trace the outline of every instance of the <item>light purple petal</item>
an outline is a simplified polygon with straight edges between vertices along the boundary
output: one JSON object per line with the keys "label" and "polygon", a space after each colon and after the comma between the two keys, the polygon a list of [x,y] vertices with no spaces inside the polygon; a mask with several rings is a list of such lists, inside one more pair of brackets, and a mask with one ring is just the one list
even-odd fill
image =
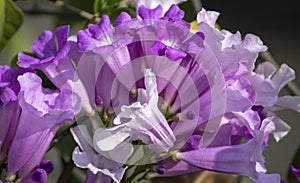
{"label": "light purple petal", "polygon": [[70,26],[61,26],[57,28],[55,32],[55,35],[57,40],[58,46],[58,50],[60,50],[64,47],[67,42],[69,32],[70,28]]}
{"label": "light purple petal", "polygon": [[164,15],[164,17],[171,18],[169,19],[176,20],[181,20],[184,16],[185,12],[178,7],[177,5],[173,4],[170,8]]}
{"label": "light purple petal", "polygon": [[171,47],[167,47],[166,51],[165,52],[166,56],[170,59],[174,61],[181,59],[185,57],[186,57],[187,54],[183,51],[176,49],[175,49]]}
{"label": "light purple petal", "polygon": [[149,9],[144,6],[145,5],[140,5],[142,6],[139,6],[138,11],[138,15],[143,19],[156,19],[161,18],[162,14],[162,8],[159,4],[156,8],[152,9]]}
{"label": "light purple petal", "polygon": [[203,7],[202,10],[198,13],[197,18],[197,20],[198,24],[199,24],[203,22],[208,24],[209,26],[214,28],[215,26],[216,21],[219,15],[219,13],[218,12],[210,11],[206,11]]}
{"label": "light purple petal", "polygon": [[228,88],[227,90],[226,97],[227,95],[226,111],[230,112],[233,111],[244,111],[248,109],[252,106],[254,102],[256,97],[255,94],[254,89],[251,85],[251,83],[247,80],[242,78],[239,80],[231,81],[227,81]]}
{"label": "light purple petal", "polygon": [[261,39],[257,36],[252,34],[247,34],[244,39],[241,46],[249,50],[249,51],[257,53],[262,52],[267,50],[267,48],[263,43]]}
{"label": "light purple petal", "polygon": [[259,74],[263,74],[265,78],[267,78],[271,79],[271,78],[276,71],[276,69],[274,65],[273,65],[269,62],[264,62],[260,64],[259,64],[256,69],[255,72]]}
{"label": "light purple petal", "polygon": [[165,54],[165,53],[167,46],[161,42],[160,41],[156,41],[151,47],[150,49],[153,54],[160,56],[164,56]]}
{"label": "light purple petal", "polygon": [[[145,83],[148,102],[142,105],[139,101],[134,103],[129,106],[122,106],[121,111],[114,120],[114,124],[119,126],[108,129],[107,132],[103,129],[99,129],[96,131],[94,141],[97,147],[102,151],[108,151],[112,150],[121,145],[124,140],[130,138],[134,140],[139,139],[148,144],[150,148],[156,152],[166,152],[174,145],[175,137],[167,122],[165,118],[159,110],[157,106],[158,102],[158,94],[156,81],[156,77],[151,71],[146,69],[145,72]],[[126,123],[123,119],[127,119]]]}
{"label": "light purple petal", "polygon": [[272,131],[272,134],[274,138],[277,142],[285,136],[286,136],[291,129],[291,127],[285,122],[279,118],[274,114],[270,113],[269,115],[274,116],[272,120],[273,125],[274,123],[275,129],[276,130]]}
{"label": "light purple petal", "polygon": [[[57,88],[61,89],[65,85],[70,85],[70,83],[73,79],[75,70],[68,55],[71,47],[71,43],[67,41],[68,37],[69,27],[67,26],[62,26],[56,29],[56,34],[58,45],[58,51],[51,55],[46,55],[40,58],[42,59],[40,60],[24,54],[20,52],[18,56],[19,62],[18,60],[18,65],[24,68],[29,68],[38,69],[42,71],[51,81]],[[48,47],[44,49],[50,50],[52,48]],[[53,38],[55,48],[56,50],[56,44]],[[46,33],[50,35],[50,32]],[[51,32],[52,38],[53,36]],[[50,45],[45,45],[48,46]],[[71,86],[66,86],[69,87]]]}
{"label": "light purple petal", "polygon": [[[72,158],[76,166],[83,168],[88,168],[91,173],[95,175],[102,176],[101,174],[105,175],[109,177],[115,181],[119,183],[123,176],[126,169],[121,167],[122,165],[112,160],[108,159],[95,151],[91,145],[92,141],[92,140],[86,127],[86,126],[81,125],[79,126],[71,129],[72,134],[75,140],[79,145],[81,149],[81,150],[77,146],[73,152]],[[94,175],[90,177],[87,177],[91,180],[93,180]]]}
{"label": "light purple petal", "polygon": [[34,53],[41,59],[47,58],[55,56],[57,52],[56,45],[53,34],[51,31],[45,30],[32,45],[31,48]]}
{"label": "light purple petal", "polygon": [[80,30],[77,34],[77,40],[78,40],[77,44],[79,51],[83,52],[87,50],[92,43],[94,42],[94,38],[92,38],[91,33],[90,33],[86,30]]}
{"label": "light purple petal", "polygon": [[275,74],[272,78],[272,82],[274,85],[274,86],[278,93],[288,82],[294,79],[295,79],[295,74],[294,70],[287,65],[286,64],[282,64],[278,71]]}
{"label": "light purple petal", "polygon": [[248,80],[252,83],[252,85],[255,89],[257,96],[256,102],[255,103],[256,105],[260,105],[264,107],[269,107],[274,106],[278,99],[278,95],[280,91],[287,83],[295,78],[295,74],[293,70],[288,66],[286,64],[282,64],[278,71],[274,74],[274,69],[272,65],[265,63],[263,63],[260,67],[259,65],[258,73],[260,74],[252,73]]}
{"label": "light purple petal", "polygon": [[19,100],[22,111],[19,122],[19,125],[17,129],[16,134],[12,142],[9,152],[8,168],[9,174],[13,174],[19,171],[22,176],[26,176],[31,170],[39,164],[46,151],[58,128],[66,122],[71,121],[74,115],[72,100],[72,93],[60,93],[46,90],[41,87],[41,79],[36,75],[32,73],[26,73],[18,78],[21,86],[21,90],[19,96]]}
{"label": "light purple petal", "polygon": [[25,54],[21,52],[18,55],[18,60],[17,64],[22,67],[25,68],[31,68],[29,67],[33,64],[37,64],[40,63],[40,59],[35,58]]}
{"label": "light purple petal", "polygon": [[279,97],[278,100],[275,105],[270,108],[270,110],[274,111],[284,109],[291,109],[296,111],[300,113],[300,96],[282,96],[284,97]]}
{"label": "light purple petal", "polygon": [[[47,150],[49,145],[55,134],[54,132],[50,131],[50,129],[46,128],[43,130],[38,127],[39,123],[46,122],[48,121],[37,121],[36,120],[40,119],[36,117],[34,118],[29,114],[25,116],[23,111],[22,114],[16,134],[9,150],[8,157],[8,174],[15,174],[18,170],[21,177],[25,177],[34,167],[38,166]],[[37,122],[31,121],[34,120]],[[30,120],[29,119],[28,121],[28,116]]]}
{"label": "light purple petal", "polygon": [[107,32],[111,30],[112,28],[112,26],[111,26],[109,17],[107,15],[103,15],[101,18],[101,20],[99,24],[97,25],[90,24],[88,27],[89,32],[92,34],[93,38],[98,39]]}
{"label": "light purple petal", "polygon": [[0,109],[0,122],[1,120],[0,127],[0,150],[1,148],[0,155],[1,153],[0,158],[2,158],[2,156],[6,156],[8,150],[10,146],[12,140],[15,134],[18,124],[19,118],[21,111],[21,109],[18,103],[16,102],[10,102],[5,106],[1,106]]}
{"label": "light purple petal", "polygon": [[11,89],[7,87],[5,87],[1,92],[0,99],[1,101],[4,105],[10,102],[16,101],[17,99],[16,93]]}
{"label": "light purple petal", "polygon": [[255,89],[256,94],[257,98],[256,97],[255,105],[268,106],[272,106],[277,102],[278,98],[278,94],[276,90],[273,85],[271,80],[267,78],[263,78],[265,77],[261,75],[252,75],[249,79],[249,80],[252,84],[252,85]]}
{"label": "light purple petal", "polygon": [[171,176],[176,176],[190,173],[199,172],[203,170],[204,169],[199,168],[188,163],[184,161],[176,161],[170,160],[165,164],[164,163],[163,167],[166,168],[166,172],[163,174],[158,176],[166,177]]}
{"label": "light purple petal", "polygon": [[132,21],[132,19],[128,13],[124,12],[120,13],[120,14],[117,18],[114,23],[115,28],[116,27],[125,23],[129,22],[131,19]]}
{"label": "light purple petal", "polygon": [[178,152],[175,154],[175,158],[181,160],[185,161],[193,165],[204,169],[223,172],[230,173],[247,176],[253,179],[258,179],[258,174],[256,170],[256,163],[263,161],[262,154],[262,133],[257,133],[256,137],[244,144],[236,145],[232,146],[228,146],[209,148],[202,149],[185,152]]}

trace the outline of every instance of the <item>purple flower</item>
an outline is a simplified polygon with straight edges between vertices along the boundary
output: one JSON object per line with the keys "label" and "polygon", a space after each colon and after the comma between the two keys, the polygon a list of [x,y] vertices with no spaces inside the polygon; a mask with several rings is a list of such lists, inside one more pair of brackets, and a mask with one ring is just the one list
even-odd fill
{"label": "purple flower", "polygon": [[177,160],[182,160],[187,162],[192,165],[196,166],[200,168],[228,173],[233,173],[235,174],[247,176],[257,181],[259,177],[259,170],[256,170],[258,165],[260,166],[263,165],[264,160],[262,156],[262,140],[263,136],[262,132],[257,132],[255,137],[244,144],[235,145],[231,146],[225,146],[202,148],[201,147],[194,150],[183,152],[176,152],[173,157]]}
{"label": "purple flower", "polygon": [[[26,178],[34,168],[40,165],[40,163],[50,144],[57,130],[66,122],[72,121],[74,114],[73,105],[72,101],[76,103],[76,99],[71,92],[67,90],[63,90],[60,92],[42,88],[41,84],[42,80],[34,73],[26,73],[21,76],[17,77],[20,84],[20,91],[18,97],[19,103],[22,109],[21,115],[19,116],[17,128],[13,139],[9,148],[8,157],[8,176],[17,174],[20,179]],[[44,175],[39,171],[37,172],[43,179]],[[51,172],[46,167],[45,171]]]}
{"label": "purple flower", "polygon": [[[41,70],[51,81],[57,88],[61,89],[62,87],[66,87],[70,88],[71,83],[69,82],[73,81],[74,77],[75,70],[72,64],[69,54],[71,46],[71,41],[68,41],[69,26],[62,26],[57,28],[55,32],[55,38],[52,32],[47,30],[42,33],[37,40],[33,42],[31,48],[33,52],[37,57],[37,58],[27,55],[21,52],[18,56],[18,65],[24,68],[28,68],[37,69]],[[56,36],[57,45],[55,41]],[[75,57],[75,55],[72,56]]]}
{"label": "purple flower", "polygon": [[28,70],[14,69],[7,66],[0,66],[0,122],[0,161],[4,163],[7,158],[7,153],[10,146],[12,140],[14,136],[18,125],[19,117],[21,112],[21,108],[18,103],[18,95],[20,90],[20,86],[16,78]]}
{"label": "purple flower", "polygon": [[[1,99],[0,103],[1,121],[0,123],[1,127],[1,163],[7,162],[7,173],[6,178],[12,178],[16,176],[24,182],[40,177],[39,182],[44,182],[48,174],[53,171],[53,164],[49,161],[41,161],[56,131],[64,122],[64,120],[71,120],[74,115],[72,104],[68,104],[67,100],[72,100],[72,93],[67,91],[55,92],[41,87],[41,79],[29,69],[16,69],[5,66],[0,66],[0,93]],[[46,171],[46,176],[41,172]],[[36,169],[39,165],[41,169]]]}
{"label": "purple flower", "polygon": [[175,137],[163,114],[159,111],[158,106],[158,93],[157,89],[156,78],[154,74],[149,70],[145,70],[145,84],[146,90],[139,90],[137,102],[134,103],[129,106],[122,106],[121,112],[116,116],[113,122],[117,126],[110,128],[106,129],[100,128],[95,131],[94,138],[94,143],[100,151],[107,151],[112,150],[121,145],[125,139],[130,140],[136,140],[141,139],[145,144],[149,144],[149,148],[156,152],[160,152],[160,153],[169,151],[171,147],[173,147],[175,141]]}
{"label": "purple flower", "polygon": [[[290,127],[272,112],[280,109],[288,108],[300,111],[299,104],[300,98],[288,96],[278,97],[279,92],[285,84],[294,78],[294,71],[284,63],[277,72],[269,63],[264,63],[255,68],[255,62],[259,53],[267,49],[258,36],[247,34],[243,40],[239,32],[233,34],[228,31],[215,29],[215,23],[219,14],[202,9],[197,17],[199,31],[191,31],[188,23],[183,20],[184,12],[175,4],[181,2],[163,3],[138,1],[137,18],[131,18],[127,13],[121,13],[112,26],[109,17],[104,15],[98,25],[89,25],[87,29],[78,31],[77,38],[72,37],[73,50],[69,51],[68,31],[66,27],[62,27],[57,30],[58,49],[56,47],[52,33],[45,31],[33,45],[33,50],[39,59],[20,54],[19,66],[41,69],[60,90],[60,93],[49,92],[59,98],[72,86],[73,92],[81,97],[81,106],[89,120],[72,129],[73,136],[80,147],[75,148],[72,158],[77,166],[87,169],[87,182],[94,182],[99,179],[103,182],[115,181],[120,182],[127,168],[125,164],[143,165],[149,163],[157,163],[146,171],[154,170],[162,176],[170,176],[204,170],[219,171],[247,176],[258,182],[281,182],[278,174],[265,174],[263,151],[268,143],[269,137],[272,136],[278,141],[288,133]],[[46,105],[37,101],[38,105],[33,105],[35,110],[48,108],[41,111],[40,117],[45,121],[52,119],[52,112]],[[48,131],[40,131],[49,139],[62,121],[57,119],[53,126],[39,127]],[[47,104],[54,106],[68,100],[59,100],[57,104],[51,100]],[[67,114],[62,104],[57,111],[65,111],[56,118]],[[69,58],[75,58],[76,74]],[[43,178],[41,171],[37,171],[35,178]],[[22,102],[20,95],[21,107],[25,107],[26,102]],[[45,92],[42,97],[47,99]]]}

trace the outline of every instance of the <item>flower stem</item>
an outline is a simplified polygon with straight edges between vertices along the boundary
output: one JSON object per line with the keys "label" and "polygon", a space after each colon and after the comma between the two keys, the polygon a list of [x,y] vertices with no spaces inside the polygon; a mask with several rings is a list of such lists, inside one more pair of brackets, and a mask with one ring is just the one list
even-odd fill
{"label": "flower stem", "polygon": [[65,164],[64,169],[59,178],[57,182],[58,183],[67,183],[74,167],[75,166],[72,159],[71,159]]}
{"label": "flower stem", "polygon": [[48,0],[52,2],[56,5],[56,6],[65,8],[66,9],[75,13],[76,14],[77,14],[83,18],[84,18],[88,20],[93,20],[97,23],[99,23],[101,19],[98,16],[98,14],[92,14],[83,10],[80,9],[71,5],[67,4],[64,2],[60,0]]}
{"label": "flower stem", "polygon": [[[146,167],[141,165],[138,165],[135,170],[132,174],[133,175],[131,175],[123,182],[126,183],[131,183],[135,180],[137,176],[146,171]],[[143,176],[140,178],[144,178]],[[139,178],[138,180],[140,181]]]}
{"label": "flower stem", "polygon": [[[279,64],[278,63],[273,57],[269,51],[265,51],[265,52],[260,53],[260,57],[264,60],[268,61],[274,65],[277,69],[279,68]],[[293,81],[290,81],[287,85],[288,90],[290,91],[292,95],[296,96],[300,96],[300,89],[298,85]]]}
{"label": "flower stem", "polygon": [[57,137],[52,140],[52,144],[51,142],[49,149],[48,147],[48,151],[49,151],[55,146],[63,139],[71,133],[70,129],[73,127],[75,127],[77,124],[76,120],[75,122],[68,127],[60,133]]}

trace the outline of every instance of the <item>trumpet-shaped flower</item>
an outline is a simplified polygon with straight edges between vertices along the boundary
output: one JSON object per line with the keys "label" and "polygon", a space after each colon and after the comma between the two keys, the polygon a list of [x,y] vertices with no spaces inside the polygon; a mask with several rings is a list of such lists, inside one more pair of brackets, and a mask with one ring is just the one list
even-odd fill
{"label": "trumpet-shaped flower", "polygon": [[[92,108],[88,114],[91,125],[89,130],[85,127],[76,127],[71,130],[78,146],[73,153],[73,160],[78,167],[87,168],[87,182],[94,182],[98,180],[105,182],[115,181],[120,182],[126,170],[126,164],[155,163],[155,165],[145,171],[155,171],[161,176],[170,176],[204,170],[219,171],[247,176],[258,182],[280,182],[279,174],[266,174],[263,152],[271,134],[278,141],[289,132],[289,127],[272,112],[284,108],[290,108],[300,112],[299,97],[284,96],[278,97],[279,92],[285,84],[294,78],[294,71],[284,64],[276,71],[270,64],[264,63],[255,68],[255,62],[260,52],[267,49],[258,36],[247,34],[243,40],[239,32],[234,34],[228,31],[215,29],[215,24],[219,14],[203,9],[197,15],[198,30],[190,31],[190,24],[182,20],[184,13],[176,4],[182,1],[137,1],[137,18],[131,18],[127,13],[121,13],[112,26],[108,16],[102,16],[100,24],[90,24],[86,30],[80,30],[72,43],[74,50],[70,51],[71,43],[68,39],[68,27],[61,27],[56,32],[58,46],[57,48],[52,33],[45,31],[31,47],[38,58],[30,57],[24,54],[19,54],[19,65],[26,68],[41,69],[61,91],[48,93],[40,89],[34,92],[25,92],[26,85],[21,85],[20,102],[22,108],[32,111],[25,119],[22,114],[19,120],[34,119],[52,120],[53,115],[56,122],[46,128],[37,124],[29,131],[17,131],[18,137],[22,134],[32,132],[30,137],[42,144],[49,144],[49,142],[39,142],[32,130],[50,139],[63,119],[69,119],[66,96],[72,79],[75,74],[74,92],[83,91],[84,95],[80,95],[82,104]],[[18,79],[23,82],[34,81],[28,84],[41,83],[28,73]],[[13,150],[25,143],[16,139],[13,143]],[[31,98],[41,95],[45,103]],[[37,170],[35,174],[43,177],[43,171]],[[76,64],[76,74],[71,64]],[[149,157],[145,157],[145,152],[151,152]],[[57,104],[53,101],[52,97],[57,98]],[[78,51],[82,58],[78,60]],[[81,83],[78,89],[76,83]],[[75,62],[70,59],[76,57]],[[28,150],[28,155],[33,153]]]}
{"label": "trumpet-shaped flower", "polygon": [[21,76],[17,77],[20,84],[20,92],[18,96],[19,103],[22,110],[20,117],[19,115],[18,125],[13,139],[9,148],[8,157],[8,176],[16,174],[22,179],[26,179],[34,168],[38,167],[52,140],[57,130],[66,122],[71,122],[74,116],[73,104],[76,100],[71,92],[66,90],[59,92],[46,89],[41,86],[42,81],[35,73],[26,73]]}

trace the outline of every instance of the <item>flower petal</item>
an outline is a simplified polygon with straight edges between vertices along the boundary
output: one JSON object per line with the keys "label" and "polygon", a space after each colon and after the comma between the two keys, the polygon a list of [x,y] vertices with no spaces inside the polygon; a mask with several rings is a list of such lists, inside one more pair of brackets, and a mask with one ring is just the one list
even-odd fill
{"label": "flower petal", "polygon": [[143,5],[141,5],[140,7],[139,5],[138,11],[138,15],[143,19],[156,19],[161,18],[162,14],[162,8],[159,4],[156,8],[152,9],[147,8]]}
{"label": "flower petal", "polygon": [[284,97],[279,97],[278,101],[276,102],[274,106],[270,107],[270,110],[275,111],[283,109],[291,109],[296,111],[300,113],[300,96],[282,96]]}
{"label": "flower petal", "polygon": [[236,174],[241,175],[247,176],[253,179],[258,179],[258,174],[256,170],[256,162],[262,163],[263,160],[262,155],[262,133],[257,133],[255,138],[251,139],[251,140],[244,144],[237,145],[231,146],[225,146],[209,148],[195,150],[191,151],[183,152],[178,152],[174,155],[176,159],[185,161],[193,165],[204,169]]}

